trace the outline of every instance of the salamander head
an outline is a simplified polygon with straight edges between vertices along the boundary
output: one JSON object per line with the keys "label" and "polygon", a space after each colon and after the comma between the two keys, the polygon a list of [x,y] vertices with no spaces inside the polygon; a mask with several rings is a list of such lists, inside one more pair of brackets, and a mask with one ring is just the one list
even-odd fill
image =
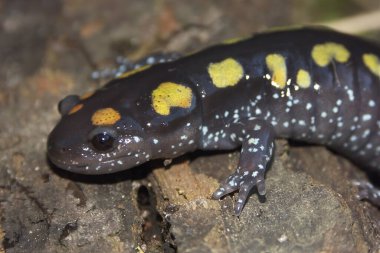
{"label": "salamander head", "polygon": [[[168,70],[162,66],[158,66],[145,70],[153,72],[137,74],[129,77],[114,80],[91,95],[78,96],[72,95],[65,98],[60,102],[58,108],[62,117],[49,136],[47,152],[49,159],[60,168],[83,174],[102,174],[114,172],[131,168],[150,160],[158,158],[172,158],[196,149],[200,123],[200,107],[197,106],[195,94],[189,85],[190,81],[183,78],[173,70]],[[170,82],[166,80],[172,80],[177,82]]]}
{"label": "salamander head", "polygon": [[[146,137],[140,123],[133,119],[133,115],[127,116],[129,110],[128,103],[124,103],[122,108],[117,101],[120,94],[114,94],[104,87],[89,98],[84,99],[74,95],[69,96],[63,99],[59,104],[59,110],[62,117],[60,121],[49,135],[48,142],[48,157],[57,167],[79,173],[88,174],[100,174],[114,172],[130,168],[145,162],[150,159],[150,147],[146,145]],[[103,100],[106,95],[107,100]]]}

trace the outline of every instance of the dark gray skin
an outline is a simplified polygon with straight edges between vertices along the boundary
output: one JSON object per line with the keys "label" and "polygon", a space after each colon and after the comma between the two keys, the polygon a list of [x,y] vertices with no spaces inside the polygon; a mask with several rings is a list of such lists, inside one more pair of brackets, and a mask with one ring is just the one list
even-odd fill
{"label": "dark gray skin", "polygon": [[[363,63],[363,54],[369,53],[380,57],[380,50],[378,46],[354,37],[327,30],[305,28],[289,31],[282,31],[257,35],[250,39],[233,44],[216,46],[169,63],[159,64],[128,77],[112,81],[85,101],[71,96],[60,103],[62,118],[49,137],[48,146],[48,157],[59,167],[75,172],[89,174],[109,173],[134,167],[151,159],[176,157],[195,150],[230,150],[241,146],[241,155],[237,170],[215,191],[213,198],[218,199],[234,191],[239,191],[235,213],[240,214],[252,188],[256,186],[260,195],[265,195],[264,174],[273,155],[274,138],[285,138],[325,145],[367,168],[380,172],[380,111],[377,103],[380,96],[380,78]],[[152,108],[152,91],[162,82],[174,82],[190,88],[192,92],[191,106],[187,108],[172,107],[169,115],[160,115]],[[219,62],[231,57],[243,67],[244,75],[236,85],[220,88],[213,84],[208,72],[208,65]],[[341,62],[332,61],[326,66],[318,66],[311,56],[313,46],[328,42],[333,42],[344,46],[350,53],[348,60]],[[274,86],[271,78],[272,72],[265,63],[265,56],[274,53],[283,56],[286,61],[287,86],[280,89]],[[95,126],[91,124],[91,117],[98,109],[111,107],[120,113],[121,119],[113,125]],[[361,183],[362,197],[370,199],[380,206],[380,191]],[[310,73],[311,85],[301,89],[295,80],[299,69],[305,69]],[[83,108],[72,114],[67,113],[78,103],[83,103]]]}
{"label": "dark gray skin", "polygon": [[[112,81],[89,98],[82,101],[77,97],[70,96],[64,99],[60,103],[61,120],[49,135],[48,146],[48,155],[50,160],[59,167],[76,173],[89,174],[102,174],[115,172],[137,166],[152,159],[163,158],[174,158],[198,147],[200,120],[191,120],[195,115],[200,114],[196,101],[196,96],[193,97],[193,106],[187,110],[174,108],[169,116],[159,117],[152,109],[150,99],[150,93],[153,87],[145,89],[135,89],[136,85],[147,83],[155,84],[151,79],[155,76],[159,81],[159,75],[134,75],[130,78]],[[91,117],[98,109],[112,107],[121,114],[121,118],[115,125],[97,126],[91,125]],[[114,138],[112,150],[100,151],[95,148],[91,140],[97,135],[105,133]],[[176,144],[185,133],[188,140],[186,145],[172,149],[171,145]],[[84,104],[83,109],[69,116],[68,111],[74,106],[80,103]],[[179,79],[176,72],[171,71],[169,75],[163,75],[163,81]],[[161,72],[164,66],[158,65],[149,71]],[[190,121],[192,126],[186,126]]]}

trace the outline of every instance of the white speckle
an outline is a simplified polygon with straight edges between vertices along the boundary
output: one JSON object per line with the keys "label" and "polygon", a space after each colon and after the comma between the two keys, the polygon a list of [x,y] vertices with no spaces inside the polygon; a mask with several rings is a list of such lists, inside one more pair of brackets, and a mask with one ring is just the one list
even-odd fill
{"label": "white speckle", "polygon": [[258,108],[256,108],[255,112],[258,116],[259,115],[261,114],[261,110]]}
{"label": "white speckle", "polygon": [[155,60],[154,57],[151,56],[150,58],[149,56],[146,62],[149,64],[154,64]]}
{"label": "white speckle", "polygon": [[183,135],[179,138],[182,140],[187,140],[189,138],[185,135]]}
{"label": "white speckle", "polygon": [[134,136],[133,138],[136,143],[140,142],[140,138],[138,136]]}
{"label": "white speckle", "polygon": [[251,138],[248,140],[248,144],[252,144],[257,145],[259,141],[259,139],[257,138]]}
{"label": "white speckle", "polygon": [[208,131],[208,127],[207,126],[203,126],[202,129],[203,136],[204,135],[206,135]]}
{"label": "white speckle", "polygon": [[310,110],[312,108],[312,104],[311,103],[307,103],[306,108],[308,110]]}
{"label": "white speckle", "polygon": [[153,139],[153,143],[156,144],[159,142],[157,139]]}
{"label": "white speckle", "polygon": [[279,94],[278,93],[274,93],[273,96],[274,99],[278,99],[279,98]]}
{"label": "white speckle", "polygon": [[252,177],[256,177],[258,175],[258,171],[255,171],[252,173]]}
{"label": "white speckle", "polygon": [[283,126],[287,128],[289,127],[289,121],[288,123],[287,121],[283,123]]}
{"label": "white speckle", "polygon": [[334,113],[338,113],[338,108],[336,107],[334,107],[333,110]]}
{"label": "white speckle", "polygon": [[254,130],[255,131],[257,131],[261,129],[261,126],[259,125],[255,125]]}
{"label": "white speckle", "polygon": [[303,126],[307,125],[306,124],[304,120],[299,120],[299,125]]}
{"label": "white speckle", "polygon": [[322,112],[321,115],[322,118],[326,118],[327,117],[327,113],[326,112]]}
{"label": "white speckle", "polygon": [[224,117],[228,117],[229,113],[230,112],[226,111],[225,110]]}
{"label": "white speckle", "polygon": [[364,121],[368,121],[371,120],[372,116],[370,114],[366,114],[362,116],[362,120]]}
{"label": "white speckle", "polygon": [[371,100],[368,102],[368,105],[371,107],[375,107],[376,104],[375,101]]}
{"label": "white speckle", "polygon": [[352,90],[350,89],[347,90],[347,95],[349,96],[349,100],[352,101],[354,101],[354,95]]}
{"label": "white speckle", "polygon": [[363,134],[362,137],[364,138],[368,137],[369,133],[370,135],[370,130],[368,129],[366,129]]}

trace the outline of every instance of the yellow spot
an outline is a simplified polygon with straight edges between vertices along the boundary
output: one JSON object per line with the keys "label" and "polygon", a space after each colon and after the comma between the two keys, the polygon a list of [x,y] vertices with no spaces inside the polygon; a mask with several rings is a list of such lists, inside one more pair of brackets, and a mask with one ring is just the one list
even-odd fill
{"label": "yellow spot", "polygon": [[81,96],[80,95],[80,100],[84,100],[92,96],[95,92],[94,91],[90,91],[88,92],[87,92]]}
{"label": "yellow spot", "polygon": [[75,113],[80,110],[83,106],[83,104],[78,104],[73,107],[72,108],[69,112],[68,115],[74,114]]}
{"label": "yellow spot", "polygon": [[152,105],[154,109],[158,114],[163,115],[169,115],[171,107],[175,107],[188,108],[191,106],[192,96],[192,90],[185,86],[178,84],[170,82],[164,82],[159,85],[152,93]]}
{"label": "yellow spot", "polygon": [[268,68],[272,75],[272,85],[276,87],[281,89],[285,87],[286,86],[287,76],[287,69],[285,59],[282,55],[278,54],[270,54],[266,56],[266,64]]}
{"label": "yellow spot", "polygon": [[311,55],[316,64],[320,66],[320,67],[324,67],[328,65],[332,60],[336,60],[338,62],[343,63],[347,62],[350,56],[350,53],[345,46],[332,42],[327,42],[327,43],[315,45],[312,50]]}
{"label": "yellow spot", "polygon": [[93,125],[112,125],[116,123],[121,118],[120,113],[115,110],[112,108],[102,108],[104,109],[100,109],[93,114],[91,120]]}
{"label": "yellow spot", "polygon": [[289,25],[287,26],[277,26],[271,27],[267,29],[263,32],[260,33],[263,34],[278,32],[283,32],[295,30],[300,29],[305,27],[302,25]]}
{"label": "yellow spot", "polygon": [[246,37],[239,37],[235,38],[232,38],[224,40],[222,43],[223,44],[227,45],[236,43],[242,41],[246,39]]}
{"label": "yellow spot", "polygon": [[208,68],[208,72],[210,77],[211,78],[214,85],[219,88],[223,88],[236,85],[241,79],[243,76],[244,72],[243,68],[240,63],[235,60],[231,58],[228,58],[220,62],[214,63],[209,64]]}
{"label": "yellow spot", "polygon": [[119,79],[128,77],[135,74],[139,72],[141,72],[149,68],[152,65],[147,65],[143,66],[139,68],[132,70],[129,71],[124,73],[118,77]]}
{"label": "yellow spot", "polygon": [[298,86],[302,88],[306,88],[310,87],[311,83],[311,78],[308,72],[309,71],[303,70],[305,69],[300,69],[299,71],[298,69],[296,80]]}
{"label": "yellow spot", "polygon": [[380,61],[379,57],[373,54],[367,53],[368,54],[364,54],[362,57],[364,63],[373,74],[379,77],[380,77]]}

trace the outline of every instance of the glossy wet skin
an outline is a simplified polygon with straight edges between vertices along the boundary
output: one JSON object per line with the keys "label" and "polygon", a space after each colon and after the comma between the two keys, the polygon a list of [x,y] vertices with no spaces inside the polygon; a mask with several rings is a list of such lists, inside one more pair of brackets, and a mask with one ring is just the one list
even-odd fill
{"label": "glossy wet skin", "polygon": [[[156,147],[163,145],[168,142],[169,138],[181,138],[181,134],[186,126],[186,119],[194,107],[179,111],[172,110],[172,114],[164,119],[160,117],[153,111],[149,99],[151,95],[143,89],[137,89],[133,85],[142,82],[150,83],[150,78],[139,75],[127,81],[122,79],[113,81],[93,94],[87,95],[82,99],[77,96],[68,96],[60,102],[59,108],[62,118],[50,134],[48,140],[48,157],[56,166],[73,172],[85,174],[102,174],[114,172],[131,168],[155,158],[162,157],[175,157],[195,148],[195,141],[183,147],[184,150],[178,149],[169,152]],[[187,138],[192,136],[194,131],[187,131]]]}
{"label": "glossy wet skin", "polygon": [[[146,144],[144,133],[140,123],[135,121],[129,117],[121,117],[115,124],[97,125],[89,124],[91,117],[99,108],[98,104],[104,94],[103,93],[107,94],[107,90],[101,90],[88,99],[77,102],[83,104],[83,108],[74,113],[63,115],[60,121],[51,133],[49,137],[48,152],[49,157],[54,164],[61,168],[80,173],[99,174],[110,171],[116,171],[135,166],[137,162],[142,162],[149,159],[150,151]],[[120,114],[128,115],[128,108],[118,108]],[[106,108],[110,108],[109,105],[105,104]],[[116,95],[112,100],[118,99]],[[141,150],[145,150],[140,155]]]}
{"label": "glossy wet skin", "polygon": [[238,167],[215,192],[213,198],[218,199],[234,191],[239,191],[235,212],[239,215],[251,190],[255,186],[261,196],[265,194],[264,174],[273,155],[274,138],[287,138],[325,145],[363,165],[380,171],[380,110],[377,105],[380,94],[380,50],[378,46],[354,37],[328,30],[312,29],[297,30],[260,34],[250,39],[213,47],[170,63],[148,66],[113,81],[92,95],[82,99],[71,97],[64,100],[60,105],[62,118],[50,135],[48,145],[48,157],[59,167],[76,172],[90,174],[103,174],[131,168],[150,160],[158,158],[173,158],[196,149],[209,150],[228,150],[241,147],[241,154]]}

